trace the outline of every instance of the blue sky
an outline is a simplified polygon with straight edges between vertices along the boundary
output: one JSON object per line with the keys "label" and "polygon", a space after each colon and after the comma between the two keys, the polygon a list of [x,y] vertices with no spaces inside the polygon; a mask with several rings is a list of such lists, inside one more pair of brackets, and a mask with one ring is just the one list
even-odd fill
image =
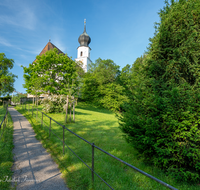
{"label": "blue sky", "polygon": [[94,63],[99,57],[103,59],[112,59],[121,69],[128,64],[132,65],[134,61],[146,51],[149,43],[149,38],[153,37],[155,32],[154,23],[160,21],[158,11],[164,7],[164,0],[144,0],[140,1],[132,0],[87,0],[83,1],[79,0],[74,1],[64,0],[0,0],[0,52],[5,53],[7,58],[14,59],[15,63],[11,72],[18,75],[14,87],[19,92],[25,93],[26,91],[22,85],[24,83],[23,76],[23,69],[20,65],[27,66],[35,60],[36,55],[38,55],[48,42],[49,40],[61,50],[73,59],[77,57],[78,37],[83,32],[84,26],[84,19],[86,19],[86,30],[91,39],[90,48],[91,46],[91,59]]}

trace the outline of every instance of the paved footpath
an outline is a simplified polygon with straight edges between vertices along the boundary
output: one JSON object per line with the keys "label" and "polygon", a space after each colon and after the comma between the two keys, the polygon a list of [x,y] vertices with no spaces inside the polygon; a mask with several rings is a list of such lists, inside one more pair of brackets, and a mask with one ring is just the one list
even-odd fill
{"label": "paved footpath", "polygon": [[35,134],[30,124],[25,117],[13,108],[9,108],[10,113],[13,121],[14,129],[14,147],[13,151],[14,155],[14,164],[12,169],[14,173],[12,178],[13,184],[12,182],[13,187],[17,183],[17,190],[69,190],[61,177],[61,174],[56,163],[55,164],[51,157],[42,146],[42,144],[35,138]]}

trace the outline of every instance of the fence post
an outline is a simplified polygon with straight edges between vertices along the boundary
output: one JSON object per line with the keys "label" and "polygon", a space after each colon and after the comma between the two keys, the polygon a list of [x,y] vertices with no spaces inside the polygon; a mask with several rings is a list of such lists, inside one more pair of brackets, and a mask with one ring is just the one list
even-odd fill
{"label": "fence post", "polygon": [[[9,125],[8,124],[8,112],[7,110],[6,119],[6,125]],[[8,109],[8,108],[7,107],[7,109]],[[6,127],[7,127],[8,126],[6,126]]]}
{"label": "fence post", "polygon": [[65,123],[67,123],[67,119],[68,109],[69,97],[67,94],[67,101],[66,106],[66,110]]}
{"label": "fence post", "polygon": [[5,125],[6,121],[5,123],[6,117],[7,116],[4,116],[3,129],[4,132]]}
{"label": "fence post", "polygon": [[49,134],[49,138],[51,135],[51,119],[50,117],[50,121]]}
{"label": "fence post", "polygon": [[94,189],[94,143],[92,143],[92,185]]}
{"label": "fence post", "polygon": [[6,114],[5,116],[4,123],[3,132],[3,134],[6,127]]}
{"label": "fence post", "polygon": [[64,125],[63,128],[63,155],[64,153],[64,145],[65,147],[64,138]]}
{"label": "fence post", "polygon": [[4,119],[4,120],[2,124],[2,130],[1,139],[2,137],[4,132],[5,122],[5,115],[3,119]]}

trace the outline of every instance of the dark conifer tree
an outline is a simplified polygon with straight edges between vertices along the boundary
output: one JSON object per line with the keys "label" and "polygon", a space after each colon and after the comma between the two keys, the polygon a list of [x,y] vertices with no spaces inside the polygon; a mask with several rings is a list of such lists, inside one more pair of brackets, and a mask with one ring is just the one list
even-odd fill
{"label": "dark conifer tree", "polygon": [[156,27],[156,31],[155,35],[152,39],[148,51],[148,55],[144,61],[143,66],[138,76],[140,82],[137,88],[132,88],[132,96],[128,96],[131,100],[129,104],[125,105],[124,109],[125,111],[120,119],[121,128],[126,135],[127,140],[148,160],[169,173],[173,173],[177,180],[182,180],[190,182],[196,182],[200,181],[200,112],[200,0],[180,0],[178,1],[171,1],[171,3],[166,2],[166,6],[159,13],[161,21]]}

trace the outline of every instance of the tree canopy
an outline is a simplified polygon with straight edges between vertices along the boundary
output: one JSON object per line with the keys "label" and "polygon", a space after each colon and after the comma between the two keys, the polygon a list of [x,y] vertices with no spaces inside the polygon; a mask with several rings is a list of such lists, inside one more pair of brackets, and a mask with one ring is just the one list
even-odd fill
{"label": "tree canopy", "polygon": [[[78,89],[79,80],[78,77],[78,73],[80,73],[80,69],[81,69],[79,65],[67,56],[67,54],[58,54],[58,50],[54,48],[53,50],[49,50],[44,54],[36,57],[36,61],[31,64],[29,64],[29,67],[23,67],[24,69],[24,74],[25,82],[24,86],[27,90],[28,93],[35,93],[36,90],[41,93],[56,94],[75,94]],[[37,90],[37,86],[38,84],[38,88]]]}
{"label": "tree canopy", "polygon": [[94,75],[96,79],[99,84],[105,84],[110,83],[115,81],[117,77],[120,73],[119,66],[115,64],[113,60],[109,59],[104,60],[100,58],[99,58],[94,62],[96,63],[91,63],[90,67],[89,65],[89,70],[88,72],[93,74],[93,77]]}
{"label": "tree canopy", "polygon": [[90,65],[88,73],[84,76],[82,88],[81,86],[81,97],[84,101],[93,102],[93,103],[104,107],[114,111],[119,111],[122,103],[127,100],[127,98],[124,94],[124,90],[123,86],[120,85],[119,80],[120,73],[119,66],[115,64],[113,60],[109,59],[104,60],[100,58]]}
{"label": "tree canopy", "polygon": [[190,182],[196,182],[200,180],[200,124],[199,120],[200,114],[200,81],[200,50],[200,1],[196,0],[182,0],[178,1],[171,1],[171,4],[166,1],[166,6],[159,12],[161,22],[156,25],[156,31],[155,35],[150,41],[150,45],[148,49],[147,55],[142,61],[140,65],[137,59],[137,65],[134,64],[133,71],[136,75],[131,77],[132,82],[130,83],[129,88],[131,93],[128,96],[130,100],[129,104],[124,105],[124,111],[120,119],[120,125],[122,130],[126,135],[126,139],[138,150],[140,154],[144,156],[146,160],[153,163],[176,177],[177,180],[182,180]]}
{"label": "tree canopy", "polygon": [[4,53],[0,53],[0,96],[8,94],[14,91],[14,86],[15,78],[17,78],[18,77],[10,72],[9,73],[9,69],[12,69],[13,67],[14,60],[12,59],[8,59],[5,55]]}

